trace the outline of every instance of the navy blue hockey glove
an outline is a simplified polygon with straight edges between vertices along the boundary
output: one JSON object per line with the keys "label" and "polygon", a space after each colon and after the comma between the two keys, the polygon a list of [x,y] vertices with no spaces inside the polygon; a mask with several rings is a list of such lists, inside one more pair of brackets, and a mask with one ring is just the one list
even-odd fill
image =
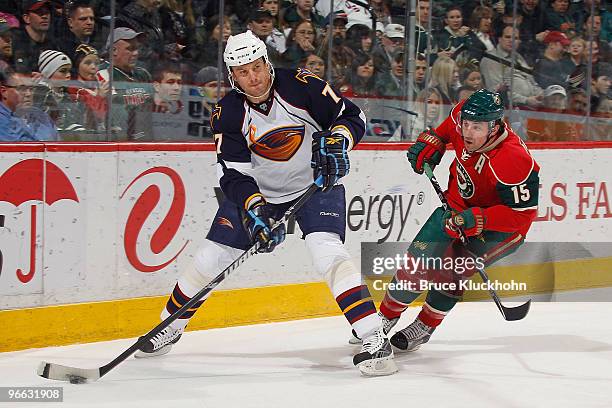
{"label": "navy blue hockey glove", "polygon": [[263,253],[273,252],[274,248],[285,240],[286,232],[285,224],[281,223],[278,227],[271,229],[276,221],[272,218],[273,208],[263,200],[252,205],[245,213],[243,220],[243,224],[249,235],[252,244],[259,241],[259,247],[258,252]]}
{"label": "navy blue hockey glove", "polygon": [[[313,133],[312,155],[311,166],[313,169],[313,176],[316,183],[322,187],[322,192],[330,191],[340,178],[344,177],[349,173],[350,165],[348,154],[349,140],[341,134],[327,131],[322,131]],[[317,181],[322,177],[322,185]]]}

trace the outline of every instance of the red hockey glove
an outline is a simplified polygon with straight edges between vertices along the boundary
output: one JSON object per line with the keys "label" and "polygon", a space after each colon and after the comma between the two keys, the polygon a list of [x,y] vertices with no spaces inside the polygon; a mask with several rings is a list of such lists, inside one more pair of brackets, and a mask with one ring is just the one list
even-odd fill
{"label": "red hockey glove", "polygon": [[445,212],[442,219],[443,228],[447,235],[453,238],[460,238],[459,230],[462,229],[466,236],[477,236],[483,232],[486,222],[486,218],[482,209],[478,207],[472,207],[461,212],[449,211]]}
{"label": "red hockey glove", "polygon": [[421,133],[414,144],[409,149],[407,154],[409,162],[416,173],[421,174],[424,172],[423,165],[425,163],[429,163],[433,170],[434,167],[440,163],[441,159],[445,152],[446,147],[446,143],[437,135],[433,129],[429,129],[426,131]]}

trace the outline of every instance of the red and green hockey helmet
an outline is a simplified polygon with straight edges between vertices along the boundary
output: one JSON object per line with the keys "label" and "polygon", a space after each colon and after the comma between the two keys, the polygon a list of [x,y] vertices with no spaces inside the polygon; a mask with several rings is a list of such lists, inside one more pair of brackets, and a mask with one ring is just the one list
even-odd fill
{"label": "red and green hockey helmet", "polygon": [[484,89],[480,89],[468,97],[461,109],[461,119],[463,119],[478,122],[492,122],[503,118],[504,114],[504,108],[500,94]]}

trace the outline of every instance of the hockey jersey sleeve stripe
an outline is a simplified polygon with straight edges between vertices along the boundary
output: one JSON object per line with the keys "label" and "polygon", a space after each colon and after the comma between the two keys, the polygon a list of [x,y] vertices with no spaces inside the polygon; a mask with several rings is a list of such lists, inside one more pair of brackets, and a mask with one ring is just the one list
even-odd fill
{"label": "hockey jersey sleeve stripe", "polygon": [[336,125],[338,126],[334,126],[331,130],[332,133],[339,133],[341,134],[349,140],[349,145],[348,149],[349,151],[353,149],[354,143],[354,139],[352,134],[348,128],[346,126],[342,125]]}
{"label": "hockey jersey sleeve stripe", "polygon": [[244,205],[244,209],[247,210],[254,204],[265,199],[262,194],[260,193],[255,193],[250,196],[245,200]]}

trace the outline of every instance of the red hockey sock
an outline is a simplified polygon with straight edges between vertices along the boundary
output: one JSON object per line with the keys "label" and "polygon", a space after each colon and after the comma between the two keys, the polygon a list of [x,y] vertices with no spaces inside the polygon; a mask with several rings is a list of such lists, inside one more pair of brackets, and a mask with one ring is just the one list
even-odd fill
{"label": "red hockey sock", "polygon": [[380,307],[380,311],[385,317],[389,319],[393,319],[398,317],[405,311],[408,306],[402,303],[396,301],[389,296],[389,294],[385,294],[385,296],[382,302]]}
{"label": "red hockey sock", "polygon": [[442,321],[447,313],[434,309],[426,303],[425,303],[422,308],[417,318],[421,321],[428,326],[433,327],[437,327]]}

